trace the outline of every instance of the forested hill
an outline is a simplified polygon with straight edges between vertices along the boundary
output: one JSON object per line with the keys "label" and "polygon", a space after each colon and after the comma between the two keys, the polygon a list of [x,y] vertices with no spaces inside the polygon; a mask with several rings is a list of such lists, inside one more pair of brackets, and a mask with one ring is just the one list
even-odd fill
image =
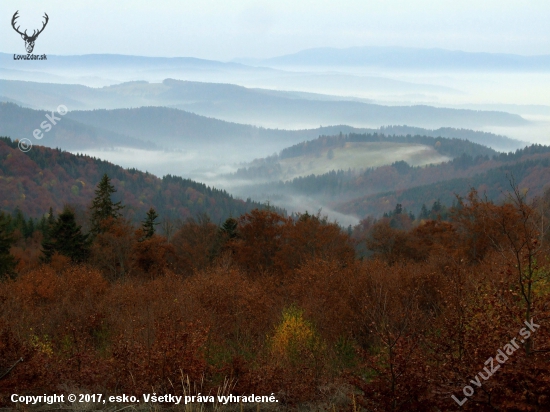
{"label": "forested hill", "polygon": [[522,141],[505,136],[487,132],[477,131],[466,129],[461,129],[446,127],[433,130],[407,126],[386,126],[379,129],[382,134],[389,135],[422,135],[434,137],[455,138],[468,140],[472,142],[487,146],[500,151],[513,151],[525,147],[529,142]]}
{"label": "forested hill", "polygon": [[287,180],[265,182],[247,186],[247,193],[253,193],[258,199],[262,193],[268,193],[271,198],[286,199],[309,197],[314,199],[327,208],[346,215],[351,215],[361,219],[370,216],[378,217],[392,210],[398,203],[415,214],[419,212],[423,204],[430,205],[438,200],[449,207],[456,199],[456,195],[465,196],[473,187],[481,194],[486,194],[489,199],[498,202],[510,188],[509,179],[513,177],[522,190],[528,189],[530,196],[539,196],[547,189],[550,178],[550,146],[533,145],[508,153],[501,153],[491,157],[479,155],[475,157],[463,153],[461,156],[445,162],[423,166],[412,166],[403,160],[379,167],[372,167],[363,171],[351,170],[334,170],[328,173],[306,175]]}
{"label": "forested hill", "polygon": [[480,144],[457,138],[445,138],[422,135],[392,135],[380,133],[372,133],[365,134],[349,133],[348,135],[330,136],[322,136],[315,140],[301,143],[282,150],[279,156],[282,159],[303,156],[309,154],[319,153],[327,149],[343,146],[347,143],[352,142],[388,142],[414,144],[420,144],[434,147],[440,154],[453,158],[457,158],[464,154],[474,157],[481,156],[493,156],[497,154],[496,151]]}
{"label": "forested hill", "polygon": [[167,176],[161,178],[133,169],[125,169],[108,162],[82,155],[76,155],[56,149],[52,149],[40,146],[33,146],[29,152],[24,153],[19,150],[16,142],[3,136],[0,140],[0,210],[11,211],[18,207],[24,214],[36,217],[46,214],[51,206],[58,213],[66,203],[86,211],[92,200],[96,186],[103,174],[107,174],[118,191],[114,196],[115,201],[121,201],[125,205],[124,214],[127,218],[134,220],[142,220],[150,207],[154,207],[161,217],[167,216],[183,219],[205,213],[216,223],[230,216],[238,216],[253,209],[263,207],[259,203],[235,199],[227,193],[181,177]]}
{"label": "forested hill", "polygon": [[[513,153],[501,154],[490,160],[481,158],[473,159],[465,156],[445,164],[423,168],[411,168],[406,165],[392,165],[393,176],[386,168],[386,177],[378,181],[379,187],[384,179],[385,187],[392,190],[381,190],[339,204],[336,209],[343,213],[352,213],[358,216],[379,215],[388,211],[398,203],[409,210],[417,213],[423,204],[429,205],[436,201],[449,206],[456,201],[456,196],[466,196],[472,187],[492,201],[502,201],[506,193],[510,192],[512,179],[529,198],[542,195],[547,190],[550,179],[550,146],[534,145]],[[372,183],[382,176],[383,170],[367,171],[363,177],[355,180]],[[355,193],[360,193],[359,189],[355,188]],[[348,191],[352,191],[353,187],[348,187]]]}

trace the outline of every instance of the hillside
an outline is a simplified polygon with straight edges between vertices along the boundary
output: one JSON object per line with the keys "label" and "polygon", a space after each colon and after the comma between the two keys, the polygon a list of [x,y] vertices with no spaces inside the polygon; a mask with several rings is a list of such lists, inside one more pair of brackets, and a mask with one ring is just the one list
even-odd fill
{"label": "hillside", "polygon": [[328,172],[338,170],[349,170],[355,173],[365,170],[391,164],[395,162],[405,162],[410,166],[421,166],[440,163],[465,155],[473,157],[484,156],[495,156],[497,152],[485,146],[462,139],[434,137],[422,135],[388,135],[376,133],[361,134],[355,133],[341,134],[334,136],[321,136],[317,139],[304,142],[285,148],[277,155],[255,160],[246,166],[227,176],[231,179],[244,179],[252,181],[265,181],[290,180],[311,175],[321,175]]}
{"label": "hillside", "polygon": [[[101,147],[128,147],[144,149],[156,149],[155,144],[145,140],[136,139],[123,133],[118,133],[98,127],[83,124],[70,118],[67,114],[62,116],[54,110],[55,126],[47,119],[46,115],[52,117],[52,112],[21,107],[13,103],[6,103],[0,102],[0,136],[10,136],[14,139],[28,139],[35,143],[39,143],[52,148],[60,147],[66,150],[80,150]],[[33,137],[33,131],[39,129],[42,133],[42,139],[38,140]],[[52,129],[47,131],[48,127],[42,127],[45,121]]]}
{"label": "hillside", "polygon": [[[336,202],[335,209],[342,213],[349,213],[363,217],[370,215],[378,216],[393,209],[397,203],[418,214],[423,204],[430,205],[437,201],[449,206],[457,201],[456,195],[465,197],[472,188],[476,189],[480,194],[496,202],[503,201],[506,193],[510,190],[510,178],[514,180],[522,192],[526,191],[531,199],[536,196],[541,196],[548,187],[550,179],[550,147],[543,147],[537,155],[525,154],[517,159],[497,159],[476,165],[466,169],[461,173],[456,173],[455,178],[439,179],[436,183],[426,184],[404,189],[371,194],[351,200],[342,202]],[[437,175],[443,172],[442,168],[430,168],[427,173]],[[407,176],[402,180],[408,180],[413,176]],[[406,184],[400,183],[399,186],[406,188]]]}
{"label": "hillside", "polygon": [[486,132],[464,129],[460,129],[445,127],[432,130],[407,126],[386,126],[379,129],[382,134],[391,135],[421,135],[433,137],[440,137],[464,139],[486,146],[490,147],[496,150],[505,152],[517,150],[526,146],[528,142],[522,141],[504,136]]}
{"label": "hillside", "polygon": [[130,109],[124,109],[81,111],[70,112],[67,117],[88,125],[95,127],[101,126],[116,133],[127,134],[142,140],[150,139],[161,147],[165,147],[185,144],[230,142],[236,144],[272,139],[288,142],[296,141],[301,135],[305,136],[312,135],[315,131],[305,131],[299,132],[258,128],[254,126],[229,122],[199,115],[181,110],[164,107],[142,107]]}
{"label": "hillside", "polygon": [[[513,176],[521,188],[529,188],[529,194],[534,196],[542,194],[547,185],[547,178],[550,172],[550,146],[533,145],[523,149],[508,153],[463,154],[443,163],[416,167],[402,160],[379,167],[371,167],[364,170],[333,170],[327,173],[304,175],[284,181],[275,181],[283,172],[276,158],[270,158],[265,163],[239,170],[233,177],[237,179],[232,191],[237,194],[246,192],[256,200],[272,199],[277,204],[290,210],[303,205],[316,205],[337,219],[361,219],[369,215],[378,216],[393,209],[400,202],[407,210],[417,213],[423,204],[429,205],[438,200],[450,206],[456,198],[455,193],[464,197],[473,186],[482,193],[487,192],[489,199],[498,201],[509,186],[507,175]],[[251,176],[258,176],[255,184]],[[424,140],[430,137],[420,136]]]}
{"label": "hillside", "polygon": [[118,191],[115,198],[127,206],[124,210],[125,216],[133,220],[142,220],[150,207],[154,207],[162,217],[169,217],[183,219],[205,212],[217,223],[232,215],[236,216],[262,206],[258,203],[235,199],[227,193],[190,180],[172,176],[166,176],[162,178],[133,169],[126,169],[104,161],[86,156],[73,154],[36,145],[26,154],[17,149],[17,143],[8,138],[0,138],[0,210],[11,211],[18,207],[26,214],[35,217],[43,215],[50,207],[59,212],[65,204],[71,204],[83,210],[87,209],[94,194],[95,187],[104,173],[108,174]]}

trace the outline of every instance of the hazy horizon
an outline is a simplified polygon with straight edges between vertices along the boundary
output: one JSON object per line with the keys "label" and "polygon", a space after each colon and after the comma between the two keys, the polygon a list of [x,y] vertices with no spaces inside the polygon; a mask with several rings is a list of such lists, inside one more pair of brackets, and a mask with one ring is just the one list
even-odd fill
{"label": "hazy horizon", "polygon": [[320,47],[394,46],[533,55],[549,54],[550,38],[547,34],[547,22],[550,18],[550,3],[540,0],[527,3],[514,0],[489,0],[482,3],[472,0],[466,0],[458,3],[447,0],[419,0],[412,2],[401,0],[391,0],[381,3],[366,3],[359,0],[344,0],[336,7],[328,2],[312,2],[308,0],[285,0],[269,4],[246,0],[222,2],[211,0],[200,2],[164,0],[155,2],[154,7],[144,0],[111,2],[105,0],[70,2],[54,0],[47,3],[32,1],[8,1],[0,3],[0,14],[5,24],[0,25],[0,35],[4,40],[4,48],[12,53],[21,50],[21,39],[13,31],[9,23],[14,12],[19,9],[19,25],[31,29],[40,27],[44,11],[50,16],[48,32],[40,37],[37,48],[51,54],[76,54],[105,53],[158,56],[186,56],[227,61],[239,58],[265,58],[294,53],[304,49]]}

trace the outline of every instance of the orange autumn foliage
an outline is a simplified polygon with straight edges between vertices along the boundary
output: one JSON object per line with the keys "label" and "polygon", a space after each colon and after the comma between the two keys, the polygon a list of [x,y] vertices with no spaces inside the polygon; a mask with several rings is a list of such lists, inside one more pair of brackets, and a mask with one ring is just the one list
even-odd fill
{"label": "orange autumn foliage", "polygon": [[373,248],[371,258],[357,259],[353,241],[337,226],[310,214],[292,220],[270,211],[255,211],[239,218],[235,238],[224,237],[212,223],[187,222],[170,242],[156,234],[147,240],[121,220],[93,240],[93,257],[87,265],[76,266],[60,258],[48,265],[29,267],[15,279],[0,283],[0,374],[22,359],[0,382],[0,403],[10,406],[7,394],[59,392],[64,386],[97,393],[183,393],[182,378],[201,385],[203,393],[216,392],[227,378],[231,381],[233,394],[275,394],[281,406],[291,411],[309,406],[331,410],[369,410],[397,411],[460,410],[451,395],[464,398],[463,389],[485,366],[485,362],[514,337],[530,317],[540,326],[460,408],[469,411],[511,410],[540,411],[549,409],[550,389],[550,254],[542,214],[547,210],[514,197],[506,204],[496,205],[477,198],[474,192],[460,207],[451,221],[427,221],[407,229],[379,223],[365,225],[365,235]]}

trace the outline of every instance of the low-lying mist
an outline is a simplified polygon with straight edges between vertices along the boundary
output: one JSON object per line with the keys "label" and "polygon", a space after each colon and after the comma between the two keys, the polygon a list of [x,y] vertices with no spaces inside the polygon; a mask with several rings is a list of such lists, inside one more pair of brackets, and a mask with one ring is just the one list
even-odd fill
{"label": "low-lying mist", "polygon": [[[514,150],[525,142],[548,144],[550,120],[550,72],[514,69],[500,70],[496,67],[477,70],[462,70],[449,67],[430,68],[429,64],[408,69],[404,61],[400,67],[346,66],[342,64],[326,67],[312,65],[292,66],[271,66],[269,61],[238,64],[187,58],[168,59],[110,55],[84,56],[52,56],[47,63],[13,65],[9,55],[0,53],[0,101],[11,101],[21,106],[44,110],[66,105],[73,114],[68,114],[61,126],[50,134],[51,145],[63,148],[64,140],[74,136],[63,128],[74,127],[74,135],[81,138],[84,125],[90,138],[81,149],[65,142],[72,152],[84,153],[130,168],[135,168],[161,176],[169,174],[186,177],[226,190],[239,197],[271,202],[292,212],[321,212],[344,225],[357,223],[357,216],[337,212],[332,206],[335,199],[257,190],[258,179],[227,177],[255,160],[268,157],[294,144],[326,134],[361,132],[351,128],[377,129],[389,125],[405,125],[436,130],[440,128],[472,129],[510,137],[519,141],[476,136],[477,142],[502,151]],[[433,146],[420,149],[412,147],[388,150],[387,155],[373,151],[369,154],[350,153],[337,159],[340,163],[324,164],[316,159],[285,160],[280,163],[289,172],[263,182],[282,181],[309,174],[318,175],[339,169],[359,170],[403,160],[414,166],[442,162],[451,158],[434,152]],[[131,113],[99,113],[92,109],[141,108]],[[151,142],[152,151],[138,145],[122,145],[126,136],[128,142]],[[13,126],[10,135],[15,138],[31,137],[16,134],[19,129]],[[10,83],[5,80],[21,80],[28,83]],[[170,113],[160,107],[179,109]],[[410,153],[416,153],[420,160],[413,160]],[[48,144],[47,137],[39,143]],[[109,148],[103,147],[110,138]]]}

